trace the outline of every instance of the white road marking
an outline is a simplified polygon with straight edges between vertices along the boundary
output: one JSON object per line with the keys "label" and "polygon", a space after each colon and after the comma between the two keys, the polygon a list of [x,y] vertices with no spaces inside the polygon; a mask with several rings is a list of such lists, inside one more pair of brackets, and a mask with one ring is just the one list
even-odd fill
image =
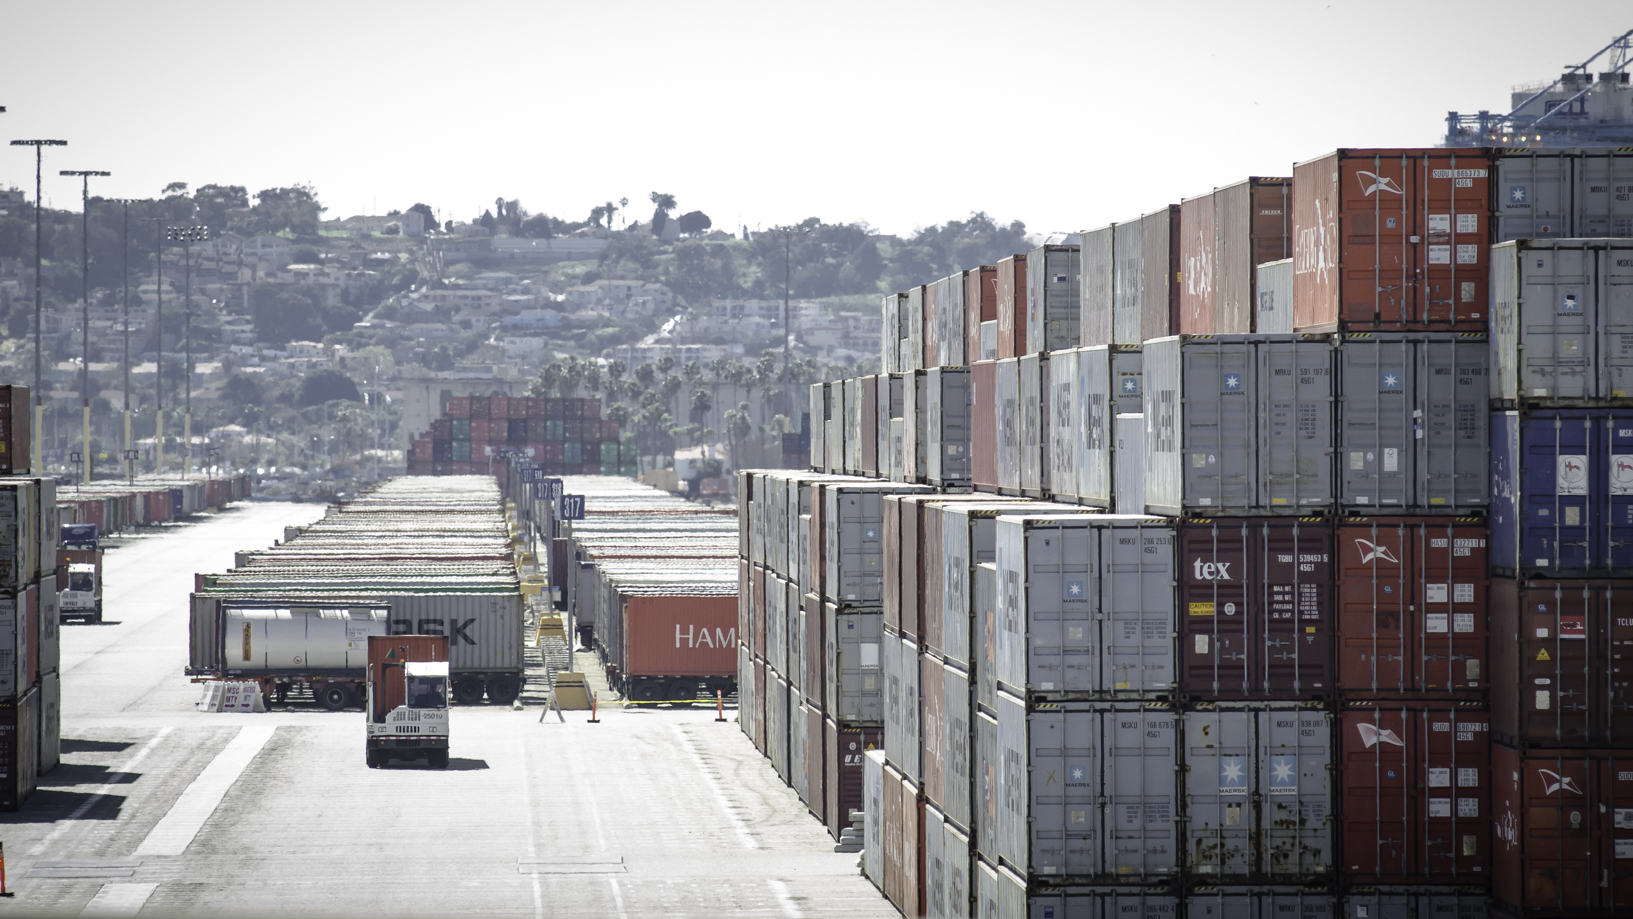
{"label": "white road marking", "polygon": [[138,856],[183,854],[197,834],[245,769],[273,735],[275,725],[252,725],[242,728],[238,734],[193,781],[133,853]]}
{"label": "white road marking", "polygon": [[619,883],[617,878],[613,877],[608,878],[610,884],[616,910],[620,919],[627,919],[627,915],[625,911]]}
{"label": "white road marking", "polygon": [[803,914],[792,898],[788,886],[784,881],[777,879],[767,879],[768,884],[786,916],[790,919],[803,919]]}
{"label": "white road marking", "polygon": [[[528,762],[526,743],[524,739],[520,744],[520,760],[522,768],[522,787],[524,802],[524,815],[528,830],[528,857],[537,858],[536,832],[531,791],[531,779],[532,775]],[[542,919],[543,913],[542,891],[538,874],[531,875],[531,881],[535,919]]]}
{"label": "white road marking", "polygon": [[708,770],[702,758],[695,748],[690,738],[678,723],[673,728],[680,740],[681,747],[697,767],[703,779],[721,804],[723,812],[736,832],[745,848],[753,849],[758,848],[758,843],[749,832],[746,826],[733,810],[732,804]]}
{"label": "white road marking", "polygon": [[80,913],[81,916],[136,916],[157,888],[157,883],[107,883],[102,886]]}
{"label": "white road marking", "polygon": [[[37,855],[43,854],[55,839],[68,830],[96,804],[103,798],[122,786],[114,783],[108,783],[99,787],[96,792],[70,814],[66,820],[60,823],[36,845],[30,850],[30,854]],[[146,758],[171,731],[172,727],[164,727],[120,768],[119,773],[129,773]]]}

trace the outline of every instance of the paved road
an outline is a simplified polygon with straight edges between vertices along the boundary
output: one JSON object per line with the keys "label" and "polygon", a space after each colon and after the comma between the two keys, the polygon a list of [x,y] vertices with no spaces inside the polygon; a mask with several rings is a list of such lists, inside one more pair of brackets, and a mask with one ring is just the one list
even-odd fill
{"label": "paved road", "polygon": [[322,511],[310,505],[254,504],[108,552],[106,624],[63,629],[64,760],[20,813],[0,815],[12,900],[0,901],[0,914],[432,915],[861,917],[898,915],[856,871],[856,855],[835,854],[827,836],[733,724],[715,724],[712,712],[602,711],[602,724],[588,724],[582,712],[539,725],[537,710],[456,709],[450,770],[366,769],[362,759],[362,713],[282,710],[258,716],[195,712],[196,691],[182,676],[187,643],[186,600],[194,572],[228,568],[233,549],[263,546]]}

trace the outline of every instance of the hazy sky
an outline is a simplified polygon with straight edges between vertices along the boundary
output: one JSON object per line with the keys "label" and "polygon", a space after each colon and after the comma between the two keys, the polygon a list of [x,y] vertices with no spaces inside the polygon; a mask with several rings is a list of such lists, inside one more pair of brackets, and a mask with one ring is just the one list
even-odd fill
{"label": "hazy sky", "polygon": [[[429,203],[446,218],[471,219],[503,195],[534,211],[581,220],[596,203],[628,197],[630,217],[650,217],[649,191],[674,193],[682,212],[702,208],[720,228],[767,226],[814,216],[902,233],[981,210],[1039,232],[1074,231],[1124,219],[1249,175],[1288,175],[1292,164],[1340,146],[1433,145],[1449,109],[1507,111],[1511,85],[1557,75],[1633,25],[1633,4],[1623,0],[1537,2],[1299,2],[760,3],[462,2],[84,3],[0,0],[6,51],[0,60],[0,139],[62,137],[71,146],[47,153],[46,201],[77,210],[78,181],[56,176],[58,168],[112,170],[92,188],[105,196],[154,196],[170,180],[264,187],[312,182],[333,218]],[[32,151],[0,145],[0,184],[33,188]]]}

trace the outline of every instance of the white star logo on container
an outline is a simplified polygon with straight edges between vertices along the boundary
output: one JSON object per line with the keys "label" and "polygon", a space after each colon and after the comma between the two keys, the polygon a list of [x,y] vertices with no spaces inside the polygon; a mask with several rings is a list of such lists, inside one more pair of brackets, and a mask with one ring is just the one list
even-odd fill
{"label": "white star logo on container", "polygon": [[1068,596],[1073,598],[1080,597],[1084,591],[1083,581],[1068,581],[1066,592]]}
{"label": "white star logo on container", "polygon": [[1383,383],[1386,388],[1396,388],[1398,385],[1398,376],[1391,373],[1386,373],[1383,377]]}
{"label": "white star logo on container", "polygon": [[1225,377],[1225,385],[1227,389],[1235,390],[1240,388],[1240,378],[1236,375],[1232,374]]}
{"label": "white star logo on container", "polygon": [[1220,785],[1222,790],[1239,789],[1245,789],[1245,771],[1243,758],[1239,756],[1232,757],[1222,757],[1220,767]]}
{"label": "white star logo on container", "polygon": [[1277,757],[1272,764],[1272,785],[1289,785],[1294,783],[1293,764],[1285,757]]}
{"label": "white star logo on container", "polygon": [[1074,782],[1080,782],[1084,780],[1085,776],[1085,770],[1079,766],[1073,766],[1070,771],[1071,780]]}
{"label": "white star logo on container", "polygon": [[1130,393],[1134,392],[1136,388],[1136,383],[1134,379],[1130,378],[1124,380],[1123,387],[1124,391]]}

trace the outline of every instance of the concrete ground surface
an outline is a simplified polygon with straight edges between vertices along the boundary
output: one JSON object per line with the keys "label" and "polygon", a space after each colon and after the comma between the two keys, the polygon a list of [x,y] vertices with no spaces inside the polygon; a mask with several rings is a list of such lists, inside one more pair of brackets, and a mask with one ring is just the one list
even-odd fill
{"label": "concrete ground surface", "polygon": [[187,681],[187,599],[194,573],[226,570],[236,549],[261,547],[323,512],[315,505],[256,503],[129,540],[107,554],[105,624],[63,627],[63,760],[18,814],[0,814],[10,899],[0,900],[0,914],[415,916],[486,915],[616,917],[887,917],[899,915],[856,870],[857,855],[833,853],[831,840],[736,727],[704,711],[602,709],[599,725],[577,711],[539,723],[539,709],[455,708],[452,719],[452,760],[447,771],[364,766],[362,712],[331,713],[295,704],[256,716],[196,712],[197,687]]}

